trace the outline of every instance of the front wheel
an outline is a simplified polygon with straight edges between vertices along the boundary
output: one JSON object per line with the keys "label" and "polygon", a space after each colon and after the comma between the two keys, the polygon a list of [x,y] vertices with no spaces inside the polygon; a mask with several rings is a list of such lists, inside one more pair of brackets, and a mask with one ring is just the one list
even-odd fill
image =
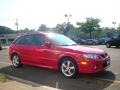
{"label": "front wheel", "polygon": [[21,66],[20,59],[18,55],[16,54],[15,53],[12,57],[12,63],[13,67],[17,68]]}
{"label": "front wheel", "polygon": [[74,60],[73,62],[73,60],[69,58],[65,58],[64,61],[63,59],[60,65],[60,70],[63,76],[65,76],[67,78],[72,78],[77,76],[78,72],[77,64],[76,64]]}

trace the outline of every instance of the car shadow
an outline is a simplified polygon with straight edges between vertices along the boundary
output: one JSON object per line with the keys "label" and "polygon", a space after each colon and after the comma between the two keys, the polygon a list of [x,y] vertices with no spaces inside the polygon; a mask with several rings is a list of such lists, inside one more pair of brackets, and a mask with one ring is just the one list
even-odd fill
{"label": "car shadow", "polygon": [[[115,79],[115,75],[111,72],[110,71],[106,71],[102,73],[91,75],[81,74],[76,78],[72,79],[63,77],[61,74],[56,71],[52,70],[30,66],[24,66],[21,68],[16,69],[11,66],[6,66],[8,67],[4,67],[0,69],[0,72],[8,75],[22,79],[28,81],[33,82],[31,83],[27,82],[22,82],[24,83],[28,84],[34,87],[45,86],[49,86],[51,87],[60,89],[65,90],[80,90],[78,89],[85,90],[101,90],[109,86],[113,83]],[[112,81],[103,80],[102,81],[103,77],[105,79],[111,80]],[[17,80],[21,83],[22,81]]]}

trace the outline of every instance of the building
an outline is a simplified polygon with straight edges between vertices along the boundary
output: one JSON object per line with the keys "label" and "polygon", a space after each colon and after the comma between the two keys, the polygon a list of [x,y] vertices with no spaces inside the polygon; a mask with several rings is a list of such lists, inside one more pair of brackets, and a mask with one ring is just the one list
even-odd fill
{"label": "building", "polygon": [[3,45],[10,45],[10,43],[17,37],[25,34],[27,33],[16,33],[18,34],[14,33],[16,34],[0,34],[0,43]]}

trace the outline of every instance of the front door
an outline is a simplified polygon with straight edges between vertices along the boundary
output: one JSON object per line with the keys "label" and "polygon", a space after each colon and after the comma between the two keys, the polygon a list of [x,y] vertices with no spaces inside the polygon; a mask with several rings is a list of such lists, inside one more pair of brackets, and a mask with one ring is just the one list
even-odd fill
{"label": "front door", "polygon": [[33,50],[32,54],[34,58],[35,63],[38,65],[46,67],[50,67],[54,65],[55,61],[55,58],[56,56],[54,52],[54,48],[50,47],[46,47],[44,44],[46,43],[44,42],[48,42],[47,38],[44,36],[39,34],[37,35],[32,36],[34,37],[33,43],[33,47],[34,51]]}

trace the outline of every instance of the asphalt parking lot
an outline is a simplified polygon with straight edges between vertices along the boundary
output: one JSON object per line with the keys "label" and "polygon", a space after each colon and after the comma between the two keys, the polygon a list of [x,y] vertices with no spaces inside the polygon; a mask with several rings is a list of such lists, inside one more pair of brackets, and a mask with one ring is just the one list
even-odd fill
{"label": "asphalt parking lot", "polygon": [[110,55],[111,59],[111,66],[107,70],[102,73],[100,73],[92,75],[80,74],[77,78],[73,79],[68,79],[63,77],[59,72],[42,68],[35,67],[31,66],[23,66],[22,68],[16,69],[11,66],[11,63],[8,57],[8,50],[7,48],[0,51],[0,73],[2,73],[25,80],[26,81],[21,81],[20,79],[20,82],[25,83],[34,87],[43,86],[41,85],[46,86],[59,89],[66,90],[100,90],[120,90],[120,48],[114,48],[116,47],[108,48],[107,48],[103,45],[100,45],[96,46],[89,46],[91,47],[95,47],[100,48],[104,50]]}

